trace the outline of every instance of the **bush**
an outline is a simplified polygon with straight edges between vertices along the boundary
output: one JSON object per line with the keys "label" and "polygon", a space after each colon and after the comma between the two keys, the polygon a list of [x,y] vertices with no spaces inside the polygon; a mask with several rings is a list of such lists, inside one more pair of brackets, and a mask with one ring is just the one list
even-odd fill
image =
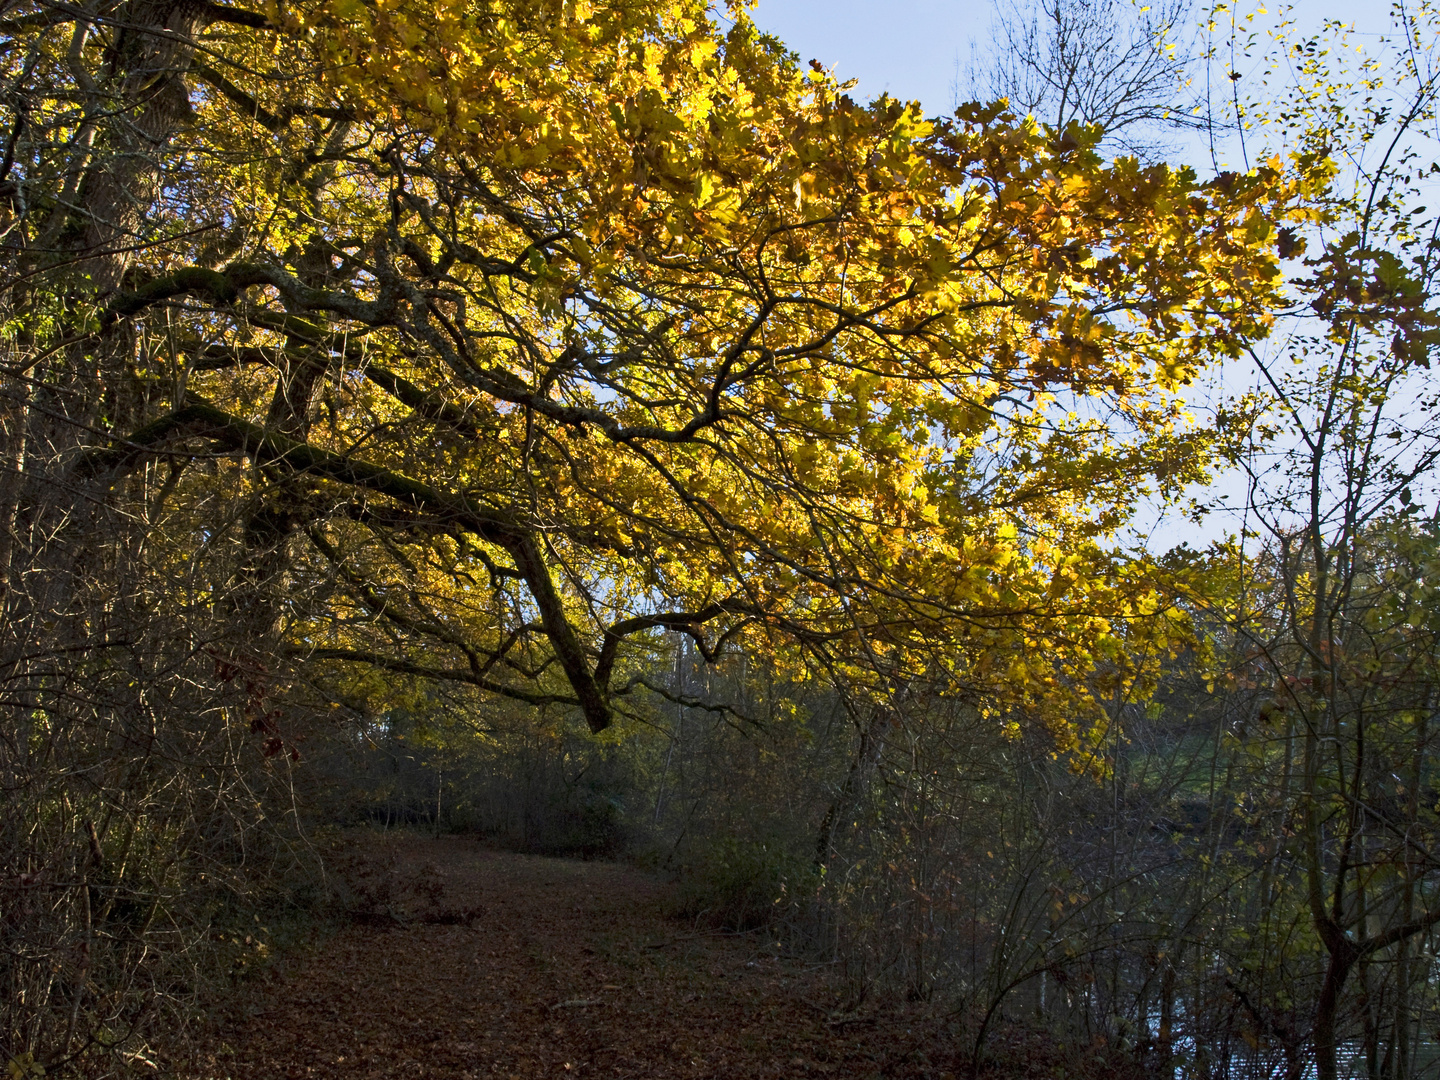
{"label": "bush", "polygon": [[710,843],[681,874],[681,914],[728,930],[745,931],[772,925],[793,914],[817,891],[821,872],[811,859],[774,841],[721,838]]}

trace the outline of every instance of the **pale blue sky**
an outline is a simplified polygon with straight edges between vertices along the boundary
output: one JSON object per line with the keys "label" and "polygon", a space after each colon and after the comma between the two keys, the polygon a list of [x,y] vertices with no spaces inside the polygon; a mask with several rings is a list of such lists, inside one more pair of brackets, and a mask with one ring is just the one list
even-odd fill
{"label": "pale blue sky", "polygon": [[[761,0],[753,15],[758,26],[778,36],[805,61],[816,58],[842,78],[858,78],[857,95],[867,99],[885,91],[904,99],[919,99],[930,114],[950,112],[957,59],[963,63],[969,58],[971,38],[984,45],[990,20],[991,0]],[[1324,18],[1359,21],[1358,31],[1380,32],[1388,27],[1389,2],[1379,0],[1360,5],[1353,0],[1300,0],[1292,6],[1298,20],[1318,26]],[[1272,1],[1268,6],[1273,13],[1281,6]]]}
{"label": "pale blue sky", "polygon": [[[857,78],[856,96],[866,100],[886,91],[904,100],[919,99],[928,114],[947,113],[953,108],[957,63],[969,61],[972,40],[982,48],[988,40],[991,0],[761,0],[753,15],[759,28],[775,34],[805,61],[815,58],[842,79]],[[1345,20],[1360,35],[1377,35],[1390,31],[1390,0],[1298,0],[1291,9],[1303,29],[1318,29],[1325,19]],[[1201,545],[1237,527],[1238,519],[1227,513],[1214,514],[1198,527],[1177,514],[1163,514],[1157,509],[1139,514],[1133,536],[1158,551],[1183,541]],[[1253,375],[1241,364],[1228,370],[1214,369],[1194,388],[1193,402],[1204,415],[1209,397],[1243,389]],[[1244,486],[1238,473],[1222,474],[1207,491],[1195,492],[1206,499],[1229,496],[1231,507],[1243,504]],[[1199,164],[1207,154],[1196,145],[1186,160]],[[1242,12],[1262,5],[1256,0],[1239,0]],[[1283,5],[1267,0],[1271,15]],[[1208,0],[1197,0],[1195,7],[1208,6]]]}

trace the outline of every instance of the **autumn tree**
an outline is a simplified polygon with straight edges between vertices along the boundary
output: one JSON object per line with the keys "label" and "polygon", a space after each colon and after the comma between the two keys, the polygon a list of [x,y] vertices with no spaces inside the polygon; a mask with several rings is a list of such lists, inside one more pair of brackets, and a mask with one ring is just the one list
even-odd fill
{"label": "autumn tree", "polygon": [[[665,626],[692,634],[706,646],[741,633],[794,642],[828,668],[902,675],[943,641],[995,645],[1015,632],[1050,638],[1084,670],[1083,639],[1107,633],[1079,611],[1144,612],[1146,591],[1111,575],[1094,540],[1115,526],[1147,474],[1171,484],[1195,469],[1194,442],[1178,429],[1174,395],[1217,332],[1241,338],[1263,332],[1274,274],[1271,215],[1288,192],[1272,170],[1199,189],[1185,174],[1101,162],[1041,128],[1005,125],[983,110],[936,128],[894,101],[860,109],[756,35],[742,14],[722,41],[698,12],[621,8],[528,21],[495,14],[499,46],[485,17],[340,8],[273,13],[340,74],[307,112],[330,133],[303,219],[281,229],[292,208],[282,159],[248,191],[274,234],[219,270],[183,266],[105,300],[100,325],[130,323],[166,304],[178,356],[205,352],[176,407],[75,464],[84,475],[118,477],[153,450],[201,439],[249,456],[291,494],[268,509],[271,547],[284,542],[328,580],[334,600],[296,616],[286,647],[319,659],[452,671],[499,694],[568,699],[599,729],[638,685],[616,680],[633,637]],[[253,101],[251,133],[268,145],[297,109],[217,76],[202,107],[226,116]],[[235,409],[238,383],[262,372],[281,372],[264,424]],[[420,650],[377,648],[343,628],[343,611],[367,612]],[[217,310],[204,327],[174,323],[188,295]],[[489,604],[454,585],[460,569],[488,581]],[[332,245],[309,279],[296,260],[307,244]],[[455,52],[476,34],[490,51],[463,59]],[[560,684],[532,675],[548,664],[565,676]],[[525,102],[515,117],[492,94]]]}
{"label": "autumn tree", "polygon": [[[155,815],[115,796],[147,776],[168,791],[155,738],[226,746],[225,805],[257,807],[252,787],[298,758],[301,735],[365,685],[445,681],[526,706],[573,711],[597,732],[661,699],[693,704],[649,669],[662,631],[687,635],[705,661],[741,646],[792,677],[823,676],[881,733],[914,687],[957,692],[1049,725],[1062,745],[1086,736],[1096,697],[1186,632],[1143,561],[1116,557],[1107,540],[1147,493],[1167,494],[1204,473],[1209,435],[1186,425],[1180,391],[1203,363],[1267,333],[1280,282],[1276,231],[1313,179],[1278,162],[1201,184],[1191,172],[1099,157],[1094,129],[1046,126],[980,105],[941,121],[887,98],[862,106],[757,31],[740,8],[723,20],[692,0],[414,6],[382,0],[236,6],[180,0],[65,5],[33,0],[5,12],[5,440],[4,532],[7,765],[51,839],[10,849],[15,875],[47,874],[64,899],[47,956],[96,939],[90,880],[102,865],[130,874]],[[41,734],[87,760],[134,762],[73,801],[65,768],[30,754]],[[74,971],[61,1030],[11,1035],[60,1059],[82,1042],[89,970]],[[208,832],[175,819],[165,858]]]}

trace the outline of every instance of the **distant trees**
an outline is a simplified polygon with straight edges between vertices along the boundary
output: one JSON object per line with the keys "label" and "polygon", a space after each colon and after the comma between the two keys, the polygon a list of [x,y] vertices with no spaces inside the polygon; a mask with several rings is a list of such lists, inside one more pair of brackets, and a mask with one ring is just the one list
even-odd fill
{"label": "distant trees", "polygon": [[1440,826],[1433,791],[1437,747],[1434,729],[1440,655],[1433,574],[1440,553],[1435,466],[1440,460],[1440,411],[1429,368],[1440,319],[1434,306],[1437,268],[1436,218],[1426,216],[1440,75],[1429,56],[1436,28],[1431,12],[1398,18],[1387,68],[1362,64],[1363,83],[1321,39],[1292,42],[1287,56],[1300,78],[1296,100],[1274,109],[1275,128],[1299,154],[1336,153],[1341,168],[1312,230],[1297,238],[1292,255],[1305,258],[1297,298],[1306,306],[1296,331],[1265,348],[1246,346],[1259,378],[1258,397],[1238,406],[1243,414],[1262,401],[1267,411],[1258,425],[1244,420],[1249,487],[1236,593],[1228,614],[1250,667],[1268,678],[1273,696],[1266,718],[1285,749],[1279,793],[1291,839],[1282,841],[1301,881],[1311,929],[1327,957],[1315,1007],[1313,1036],[1318,1076],[1334,1080],[1347,984],[1357,977],[1365,1057],[1370,1074],[1408,1075],[1417,1036],[1409,1000],[1420,983],[1411,942],[1440,920],[1434,845]]}
{"label": "distant trees", "polygon": [[1203,128],[1210,120],[1209,111],[1192,89],[1195,4],[1190,0],[1167,0],[1149,5],[1132,0],[992,0],[988,43],[973,48],[969,66],[956,89],[957,100],[1004,97],[1019,116],[1029,114],[1061,133],[1072,123],[1101,126],[1105,148],[1152,158],[1162,148],[1167,133]]}
{"label": "distant trees", "polygon": [[[1429,370],[1435,335],[1436,220],[1427,208],[1438,75],[1428,55],[1437,34],[1433,11],[1401,8],[1384,51],[1350,63],[1351,44],[1336,27],[1314,37],[1282,36],[1268,56],[1254,37],[1233,39],[1229,51],[1273,81],[1286,71],[1293,81],[1274,98],[1234,96],[1235,139],[1301,161],[1332,157],[1337,175],[1317,196],[1310,226],[1283,232],[1280,247],[1294,274],[1287,333],[1241,348],[1253,365],[1255,392],[1235,395],[1219,415],[1219,427],[1233,436],[1233,460],[1246,481],[1233,542],[1194,579],[1241,706],[1225,723],[1234,750],[1216,757],[1226,771],[1210,782],[1244,827],[1214,850],[1257,876],[1253,929],[1226,968],[1225,986],[1258,1040],[1281,1051],[1287,1075],[1301,1076],[1309,1054],[1324,1080],[1340,1075],[1340,1045],[1358,1043],[1368,1076],[1412,1076],[1422,1027],[1415,1010],[1428,985],[1416,950],[1440,917],[1433,865],[1436,669],[1433,569],[1437,555],[1437,406]],[[1051,36],[1015,37],[1014,20],[1001,22],[1019,67],[997,73],[1025,109],[1046,100],[1014,72],[1061,71],[1060,85],[1089,85],[1093,72],[1063,47],[1103,24],[1091,4],[1047,7]],[[1250,23],[1228,4],[1213,17],[1233,27]]]}

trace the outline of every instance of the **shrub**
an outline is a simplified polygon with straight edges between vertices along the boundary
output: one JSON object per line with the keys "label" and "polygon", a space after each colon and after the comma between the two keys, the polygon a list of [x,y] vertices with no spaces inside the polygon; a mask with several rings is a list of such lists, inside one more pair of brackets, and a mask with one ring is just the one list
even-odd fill
{"label": "shrub", "polygon": [[707,845],[681,874],[681,914],[736,932],[766,927],[795,913],[817,889],[821,873],[812,860],[777,841],[720,838]]}

